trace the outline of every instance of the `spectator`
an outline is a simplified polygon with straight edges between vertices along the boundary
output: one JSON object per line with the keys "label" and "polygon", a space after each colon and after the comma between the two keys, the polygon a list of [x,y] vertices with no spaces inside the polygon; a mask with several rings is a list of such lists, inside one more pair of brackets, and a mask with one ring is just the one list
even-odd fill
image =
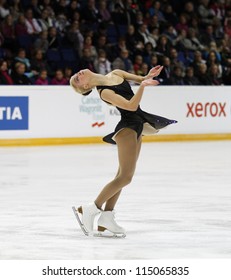
{"label": "spectator", "polygon": [[[25,49],[21,48],[18,51],[17,55],[14,59],[14,65],[18,63],[19,62],[24,64],[25,65],[25,69],[23,73],[24,74],[30,78],[31,78],[36,75],[38,74],[38,72],[33,70],[31,70],[31,64],[30,60],[26,57],[26,53]],[[19,71],[20,73],[22,72],[20,71]],[[21,71],[21,66],[20,69]]]}
{"label": "spectator", "polygon": [[197,77],[201,85],[212,85],[212,81],[209,75],[208,76],[207,67],[205,63],[200,63],[202,64],[199,64],[198,70]]}
{"label": "spectator", "polygon": [[162,59],[162,65],[164,66],[159,76],[158,76],[162,84],[164,85],[168,84],[168,82],[171,76],[171,62],[169,58],[170,57],[164,56]]}
{"label": "spectator", "polygon": [[195,12],[194,3],[191,1],[187,1],[184,6],[184,8],[183,13],[184,13],[186,17],[188,22],[191,22],[192,20],[195,16]]}
{"label": "spectator", "polygon": [[[111,14],[112,19],[114,23],[114,24],[119,25],[119,24],[124,25],[128,24],[126,12],[125,11],[120,3],[116,3],[114,7],[114,9],[112,13]],[[142,13],[141,14],[142,16]]]}
{"label": "spectator", "polygon": [[198,7],[198,14],[200,18],[201,23],[204,25],[204,26],[212,23],[212,19],[214,15],[212,10],[209,7],[209,2],[211,1],[207,0],[200,0],[199,3],[200,3]]}
{"label": "spectator", "polygon": [[221,20],[215,17],[214,16],[212,23],[214,32],[214,36],[217,41],[223,38],[224,30],[222,25]]}
{"label": "spectator", "polygon": [[171,62],[171,68],[180,67],[184,74],[185,66],[182,60],[179,59],[177,50],[175,49],[177,48],[171,48],[170,53],[170,57],[169,55]]}
{"label": "spectator", "polygon": [[216,56],[219,61],[221,61],[221,56],[218,49],[216,42],[217,41],[212,41],[206,49],[205,53],[204,54],[205,57],[207,57],[209,52],[214,51],[216,54]]}
{"label": "spectator", "polygon": [[89,28],[93,28],[93,26],[99,22],[100,18],[99,12],[95,4],[95,0],[87,0],[87,5],[82,8],[81,12],[81,16],[84,24]]}
{"label": "spectator", "polygon": [[93,46],[92,42],[92,38],[91,36],[87,36],[84,38],[83,49],[87,49],[89,50],[91,59],[94,60],[97,56],[97,52],[95,46]]}
{"label": "spectator", "polygon": [[59,40],[59,38],[57,34],[57,30],[56,27],[50,27],[48,30],[48,39],[47,37],[48,43],[48,49],[58,49],[60,45]]}
{"label": "spectator", "polygon": [[26,67],[24,63],[18,62],[15,64],[14,71],[12,71],[12,79],[15,85],[30,85],[32,84],[30,79],[25,75]]}
{"label": "spectator", "polygon": [[222,79],[221,74],[219,71],[219,66],[216,64],[212,64],[209,69],[209,73],[211,78],[211,84],[214,85],[222,85],[223,83]]}
{"label": "spectator", "polygon": [[107,39],[106,35],[102,35],[104,34],[100,35],[97,39],[97,41],[95,45],[96,45],[96,49],[97,53],[100,49],[102,49],[107,53],[109,50],[109,48],[107,44]]}
{"label": "spectator", "polygon": [[149,65],[149,69],[150,69],[158,65],[158,60],[159,60],[157,55],[155,54],[154,53],[151,57],[150,62],[148,65]]}
{"label": "spectator", "polygon": [[174,41],[177,37],[177,32],[173,25],[169,24],[166,29],[163,33],[163,34],[167,36],[170,41]]}
{"label": "spectator", "polygon": [[140,55],[136,55],[135,58],[134,62],[133,67],[135,74],[140,75],[137,73],[139,73],[141,66],[143,62],[143,57]]}
{"label": "spectator", "polygon": [[29,33],[28,34],[28,29],[26,24],[26,20],[24,14],[19,14],[18,20],[16,21],[15,28],[15,35],[18,36],[28,35]]}
{"label": "spectator", "polygon": [[146,24],[141,24],[139,28],[138,29],[137,36],[136,34],[136,39],[137,41],[141,41],[144,45],[149,42],[152,44],[153,48],[157,47],[156,46],[156,43],[154,39],[151,35],[150,32],[149,32]]}
{"label": "spectator", "polygon": [[224,30],[225,34],[227,34],[230,38],[231,36],[231,19],[229,18],[225,20],[224,25]]}
{"label": "spectator", "polygon": [[69,81],[70,79],[73,74],[73,71],[71,67],[67,66],[66,68],[65,66],[64,72],[64,76],[69,83]]}
{"label": "spectator", "polygon": [[207,63],[208,70],[212,65],[216,64],[219,70],[219,79],[222,75],[222,67],[220,63],[221,59],[220,60],[220,55],[219,53],[219,57],[216,52],[212,50],[212,52],[211,50],[208,54],[206,65]]}
{"label": "spectator", "polygon": [[29,71],[31,66],[30,61],[26,56],[26,52],[24,48],[20,48],[19,50],[18,48],[18,51],[14,59],[14,63],[20,62],[24,64],[27,67],[25,68],[27,72],[28,71]]}
{"label": "spectator", "polygon": [[18,46],[17,47],[17,43],[15,33],[15,26],[13,20],[13,18],[11,14],[10,14],[6,16],[1,26],[2,36],[3,34],[4,40],[4,47],[11,50],[11,52],[15,52]]}
{"label": "spectator", "polygon": [[[155,15],[153,15],[150,19],[148,24],[149,30],[151,30],[155,29],[155,28],[160,30],[161,28],[161,26],[158,20],[158,17]],[[142,24],[141,22],[140,26]]]}
{"label": "spectator", "polygon": [[190,24],[190,28],[193,28],[195,31],[197,36],[199,36],[200,32],[200,29],[199,22],[198,18],[193,18]]}
{"label": "spectator", "polygon": [[27,8],[31,9],[35,18],[37,19],[41,17],[41,13],[42,13],[39,5],[38,4],[38,0],[30,0],[29,5],[27,5]]}
{"label": "spectator", "polygon": [[213,13],[215,19],[216,17],[219,20],[223,19],[223,18],[225,14],[225,4],[224,2],[226,1],[217,0],[219,1],[214,2],[216,1],[211,1],[211,3],[210,8]]}
{"label": "spectator", "polygon": [[126,41],[124,37],[120,37],[117,44],[112,48],[113,54],[114,54],[114,58],[119,56],[122,49],[123,50],[127,50],[127,48]]}
{"label": "spectator", "polygon": [[136,17],[137,13],[141,12],[140,11],[139,2],[141,1],[139,1],[135,3],[136,2],[131,0],[127,0],[122,3],[124,3],[123,8],[125,11],[127,19],[127,24],[125,25],[131,25],[129,24],[135,25],[136,23]]}
{"label": "spectator", "polygon": [[221,55],[221,60],[223,63],[223,65],[231,65],[231,47],[228,41],[228,40],[227,36],[224,36],[224,40],[223,38],[220,43],[219,52]]}
{"label": "spectator", "polygon": [[64,76],[64,74],[62,70],[61,69],[57,69],[55,72],[55,76],[54,77],[51,81],[51,85],[67,85],[68,83],[67,79]]}
{"label": "spectator", "polygon": [[110,33],[108,29],[111,24],[108,24],[104,22],[100,22],[98,25],[97,30],[97,32],[93,32],[92,36],[92,40],[94,45],[97,44],[97,41],[100,36],[105,36],[107,37],[109,33]]}
{"label": "spectator", "polygon": [[99,50],[98,55],[98,56],[94,62],[94,66],[96,70],[96,72],[100,74],[105,75],[110,72],[111,72],[111,64],[107,58],[106,56],[106,52],[103,50]]}
{"label": "spectator", "polygon": [[111,62],[114,60],[115,56],[115,54],[114,54],[112,49],[114,48],[109,44],[108,45],[107,38],[105,35],[100,35],[97,40],[96,46],[96,50],[98,54],[99,50],[104,50],[106,54],[107,59]]}
{"label": "spectator", "polygon": [[152,37],[152,39],[153,37],[156,42],[159,41],[160,33],[159,28],[150,28],[150,33]]}
{"label": "spectator", "polygon": [[47,9],[44,9],[43,11],[42,9],[41,16],[38,20],[38,22],[43,32],[44,31],[49,31],[47,30],[51,27],[53,27],[54,23],[51,17],[49,17],[49,14]]}
{"label": "spectator", "polygon": [[6,2],[6,0],[0,0],[0,20],[2,18],[3,19],[10,14],[10,13],[9,9],[8,9],[4,7]]}
{"label": "spectator", "polygon": [[159,54],[159,55],[168,56],[169,56],[170,52],[171,43],[167,37],[166,35],[161,35],[158,42],[157,43],[156,52],[160,53]]}
{"label": "spectator", "polygon": [[42,69],[43,70],[46,70],[48,74],[48,75],[52,75],[52,72],[47,62],[44,58],[44,54],[42,50],[43,49],[36,49],[33,56],[31,60],[31,69],[36,73],[40,73]]}
{"label": "spectator", "polygon": [[40,3],[40,10],[43,10],[48,8],[52,5],[52,1],[54,0],[41,0]]}
{"label": "spectator", "polygon": [[46,31],[42,31],[39,35],[39,37],[35,40],[34,44],[34,48],[39,49],[41,49],[44,54],[47,52],[49,45],[48,36],[48,32]]}
{"label": "spectator", "polygon": [[175,26],[177,27],[175,27],[178,32],[182,31],[180,30],[185,30],[187,32],[189,27],[188,24],[187,18],[185,14],[181,14],[179,18],[179,23]]}
{"label": "spectator", "polygon": [[129,54],[128,50],[124,49],[125,50],[121,50],[120,55],[120,56],[115,59],[112,63],[112,69],[120,69],[128,72],[133,73],[134,71],[133,67],[132,62],[129,58]]}
{"label": "spectator", "polygon": [[190,42],[191,47],[190,48],[190,49],[195,51],[196,50],[202,51],[205,50],[205,46],[199,41],[198,36],[196,33],[196,30],[193,28],[189,28],[188,33],[188,38]]}
{"label": "spectator", "polygon": [[149,70],[148,64],[146,63],[142,63],[138,71],[137,72],[138,75],[145,76],[148,74]]}
{"label": "spectator", "polygon": [[11,77],[8,72],[8,66],[6,61],[4,60],[0,60],[0,84],[3,85],[13,85],[13,81]]}
{"label": "spectator", "polygon": [[89,69],[93,72],[97,72],[95,71],[94,62],[91,55],[90,49],[86,48],[87,49],[83,49],[82,55],[80,59],[80,64],[79,68],[82,69],[88,68]]}
{"label": "spectator", "polygon": [[170,85],[184,85],[183,73],[181,68],[179,66],[175,66],[173,69],[173,71],[171,77],[167,80],[167,84]]}
{"label": "spectator", "polygon": [[154,53],[154,49],[151,43],[149,42],[145,44],[143,55],[144,61],[146,63],[149,65],[150,65],[152,57],[153,57]]}
{"label": "spectator", "polygon": [[28,34],[35,35],[39,34],[42,30],[42,29],[39,24],[37,19],[35,18],[34,17],[32,9],[31,10],[30,8],[26,10],[25,15],[25,21],[27,29]]}
{"label": "spectator", "polygon": [[63,15],[68,15],[68,11],[67,2],[66,0],[59,0],[54,7],[55,13],[56,15],[65,14]]}
{"label": "spectator", "polygon": [[69,21],[67,19],[66,15],[63,13],[59,14],[55,19],[54,26],[55,27],[57,31],[60,36],[60,37],[64,37],[67,27],[70,25]]}
{"label": "spectator", "polygon": [[107,8],[107,1],[105,0],[100,0],[99,3],[99,14],[102,21],[107,23],[111,22],[111,15],[108,9]]}
{"label": "spectator", "polygon": [[200,71],[199,69],[201,64],[206,64],[206,61],[202,58],[202,54],[201,52],[197,50],[197,51],[194,52],[194,57],[193,61],[191,65],[194,69],[195,75],[198,76]]}
{"label": "spectator", "polygon": [[125,39],[127,48],[132,55],[135,51],[137,47],[138,41],[137,42],[137,37],[135,33],[135,27],[133,25],[129,25],[127,28],[127,31],[125,35]]}
{"label": "spectator", "polygon": [[48,17],[50,17],[53,21],[53,25],[55,25],[56,17],[55,13],[52,7],[52,6],[47,5],[46,8],[46,9],[48,12]]}
{"label": "spectator", "polygon": [[164,7],[163,14],[167,22],[171,23],[173,26],[177,26],[176,25],[178,21],[177,16],[175,12],[172,7],[172,5],[168,4]]}
{"label": "spectator", "polygon": [[179,34],[176,39],[172,42],[175,47],[179,50],[181,51],[185,51],[189,50],[190,51],[198,49],[196,47],[192,45],[191,41],[187,38],[187,33],[183,28],[179,33]]}
{"label": "spectator", "polygon": [[[44,53],[49,49],[69,48],[73,48],[79,57],[76,68],[83,66],[92,70],[100,68],[99,72],[106,73],[111,63],[113,70],[116,65],[126,68],[130,72],[134,72],[133,65],[137,56],[143,56],[143,63],[147,63],[149,68],[156,65],[161,60],[166,61],[166,65],[171,68],[180,67],[182,71],[189,66],[193,67],[195,74],[198,78],[200,63],[207,63],[208,70],[206,74],[214,84],[219,84],[214,77],[218,74],[218,79],[224,80],[220,84],[227,84],[230,76],[229,69],[231,65],[231,0],[220,1],[199,0],[195,2],[191,0],[175,1],[156,1],[150,0],[146,1],[118,0],[114,1],[100,0],[89,0],[85,1],[71,0],[26,0],[22,1],[16,0],[0,0],[0,58],[7,58],[9,62],[9,72],[14,71],[14,65],[18,60],[12,57],[17,56],[18,45],[26,49],[28,57],[24,57],[22,62],[26,65],[26,74],[31,78],[36,76],[30,69],[40,72],[44,66],[50,79],[54,74],[44,65],[46,58],[39,59],[35,58],[34,53],[37,47],[42,48]],[[191,71],[190,67],[184,80],[191,84],[195,82],[190,79]],[[28,68],[26,59],[33,59],[33,69]],[[39,35],[43,31],[48,31],[48,37],[42,39]],[[166,73],[162,70],[161,76],[169,76],[168,67]],[[141,65],[147,66],[142,64],[135,70],[141,72]],[[162,77],[164,84],[169,77]],[[70,62],[64,61],[62,65],[69,65]],[[207,78],[204,78],[205,83],[210,84]],[[103,64],[105,58],[108,67]],[[215,65],[219,68],[215,76],[216,69]],[[171,64],[167,64],[170,57]],[[217,55],[214,60],[214,51]]]}
{"label": "spectator", "polygon": [[161,2],[159,1],[154,1],[153,5],[149,8],[149,12],[151,16],[156,15],[158,17],[158,21],[162,21],[164,22],[166,21],[164,15],[161,10]]}
{"label": "spectator", "polygon": [[209,45],[211,42],[216,40],[215,35],[214,37],[214,33],[213,26],[211,25],[207,25],[206,28],[205,32],[201,33],[200,40],[203,45],[208,46],[209,46]]}
{"label": "spectator", "polygon": [[200,85],[200,83],[197,77],[194,76],[194,71],[193,67],[187,67],[186,70],[184,80],[184,84],[187,85]]}
{"label": "spectator", "polygon": [[75,14],[78,13],[79,13],[80,9],[80,3],[79,5],[78,1],[74,0],[72,0],[67,8],[67,12],[68,18],[72,20],[73,22]]}
{"label": "spectator", "polygon": [[67,37],[68,42],[73,49],[77,52],[81,54],[80,50],[84,49],[83,48],[84,42],[84,38],[80,31],[79,27],[79,23],[78,21],[74,21],[69,27],[66,35]]}
{"label": "spectator", "polygon": [[43,69],[44,70],[41,70],[38,77],[35,82],[35,85],[49,85],[49,81],[47,73],[47,70]]}
{"label": "spectator", "polygon": [[18,18],[21,13],[22,13],[23,9],[22,3],[21,2],[23,1],[17,0],[13,0],[12,2],[11,0],[10,7],[10,14],[12,15],[14,23],[16,21],[17,21]]}
{"label": "spectator", "polygon": [[229,85],[230,87],[231,83],[231,67],[229,66],[225,68],[225,71],[223,71],[223,76],[222,78],[224,85]]}

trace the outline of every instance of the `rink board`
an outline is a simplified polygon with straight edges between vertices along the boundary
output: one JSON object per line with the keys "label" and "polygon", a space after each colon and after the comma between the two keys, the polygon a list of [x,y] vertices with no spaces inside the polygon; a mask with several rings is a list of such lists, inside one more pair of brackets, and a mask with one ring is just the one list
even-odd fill
{"label": "rink board", "polygon": [[[0,95],[0,146],[15,145],[42,145],[63,144],[102,143],[102,137],[107,134],[113,131],[120,118],[119,113],[117,109],[102,102],[96,90],[90,95],[85,97],[76,94],[69,86],[1,86]],[[195,87],[160,86],[158,87],[146,87],[141,104],[141,108],[146,111],[154,114],[177,120],[178,124],[169,127],[160,131],[159,135],[144,137],[144,141],[169,141],[192,140],[218,140],[231,139],[231,102],[230,87],[207,87],[209,86]],[[137,86],[133,86],[134,93],[137,89]]]}

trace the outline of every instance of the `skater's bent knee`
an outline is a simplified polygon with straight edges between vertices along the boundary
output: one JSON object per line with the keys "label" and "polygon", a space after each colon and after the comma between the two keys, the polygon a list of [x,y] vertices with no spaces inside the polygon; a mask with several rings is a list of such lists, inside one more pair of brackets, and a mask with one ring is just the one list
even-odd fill
{"label": "skater's bent knee", "polygon": [[133,172],[132,174],[128,174],[120,175],[119,178],[124,186],[125,186],[131,183],[133,176]]}

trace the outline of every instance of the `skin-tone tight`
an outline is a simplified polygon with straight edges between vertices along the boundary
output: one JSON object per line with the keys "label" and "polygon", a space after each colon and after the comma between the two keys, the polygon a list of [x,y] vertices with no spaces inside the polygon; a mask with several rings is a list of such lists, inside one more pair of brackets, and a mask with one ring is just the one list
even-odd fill
{"label": "skin-tone tight", "polygon": [[137,160],[139,156],[141,145],[142,140],[141,135],[137,140],[137,133],[133,130],[129,128],[124,128],[116,135],[115,140],[117,144],[118,153],[119,165],[118,171],[114,179],[105,186],[98,196],[95,201],[96,205],[100,210],[105,202],[105,207],[104,211],[112,211],[119,197],[123,187],[124,187],[130,183],[134,174]]}

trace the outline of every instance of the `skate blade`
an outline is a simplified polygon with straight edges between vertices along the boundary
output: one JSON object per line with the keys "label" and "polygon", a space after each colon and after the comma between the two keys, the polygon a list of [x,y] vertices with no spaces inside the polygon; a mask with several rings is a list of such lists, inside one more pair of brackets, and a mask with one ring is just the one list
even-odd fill
{"label": "skate blade", "polygon": [[94,237],[108,238],[117,239],[121,239],[126,237],[126,234],[122,233],[112,233],[108,231],[106,232],[98,232],[93,234]]}
{"label": "skate blade", "polygon": [[89,233],[84,226],[79,216],[77,209],[73,206],[72,209],[79,224],[81,229],[82,229],[83,233],[87,236],[89,236]]}

